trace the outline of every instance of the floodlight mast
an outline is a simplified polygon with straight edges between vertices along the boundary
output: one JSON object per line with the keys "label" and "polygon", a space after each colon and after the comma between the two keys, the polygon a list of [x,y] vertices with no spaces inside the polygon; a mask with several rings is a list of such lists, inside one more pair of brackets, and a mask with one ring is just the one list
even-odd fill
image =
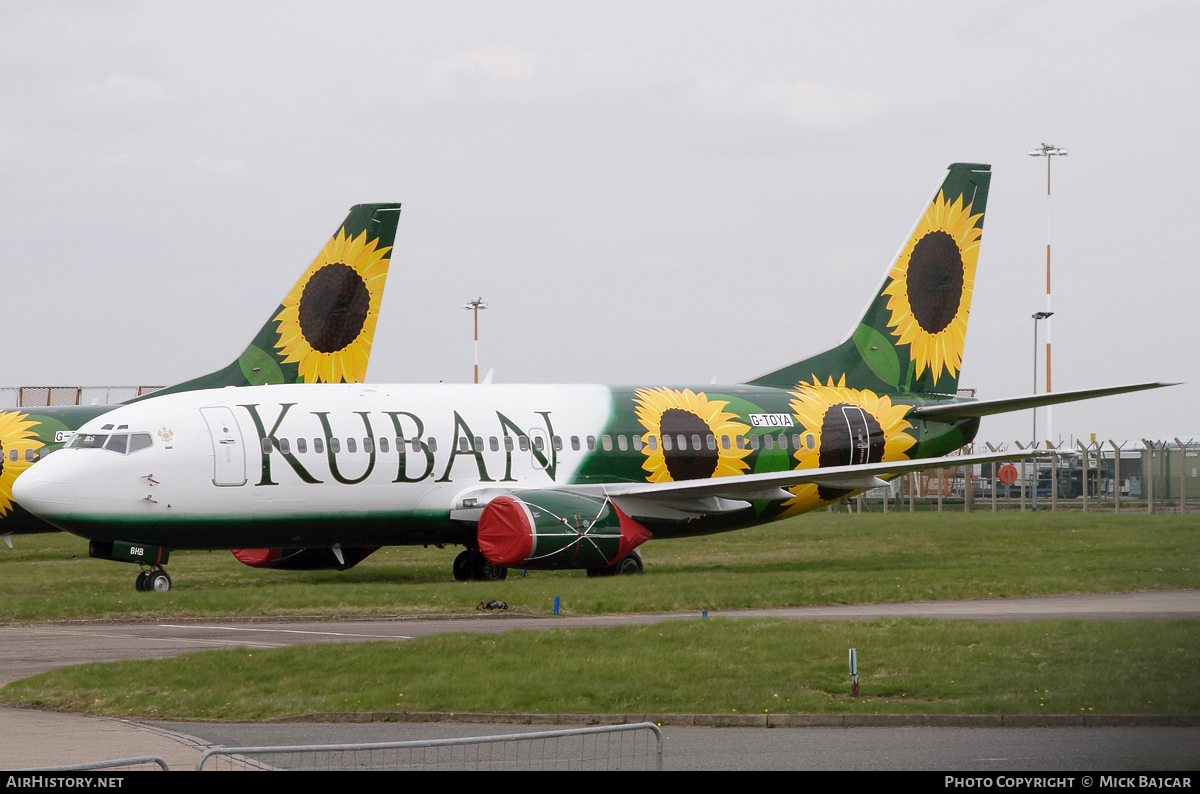
{"label": "floodlight mast", "polygon": [[[1049,323],[1049,319],[1053,312],[1038,312],[1031,315],[1034,322],[1033,378],[1033,393],[1037,394],[1037,352],[1037,326],[1039,321],[1044,319]],[[1035,458],[1034,475],[1034,481],[1032,497],[1032,510],[1037,511],[1037,496],[1038,468]],[[1035,406],[1032,411],[1033,416],[1031,448],[1036,449],[1037,441],[1036,421],[1037,417],[1037,409]],[[1026,485],[1022,482],[1022,488]]]}
{"label": "floodlight mast", "polygon": [[475,384],[479,384],[478,347],[478,310],[489,308],[480,296],[464,305],[462,309],[473,310],[474,314],[474,380]]}
{"label": "floodlight mast", "polygon": [[[1053,314],[1051,298],[1051,256],[1050,233],[1051,162],[1054,156],[1066,156],[1069,152],[1064,148],[1047,143],[1042,143],[1039,148],[1028,151],[1028,155],[1034,157],[1045,157],[1047,164],[1047,193],[1046,216],[1047,239],[1046,248],[1046,308],[1045,317],[1047,321],[1046,350],[1046,390],[1048,394],[1052,391],[1051,368],[1051,324],[1048,317]],[[1052,424],[1052,408],[1047,406],[1047,430],[1048,438],[1053,439]]]}

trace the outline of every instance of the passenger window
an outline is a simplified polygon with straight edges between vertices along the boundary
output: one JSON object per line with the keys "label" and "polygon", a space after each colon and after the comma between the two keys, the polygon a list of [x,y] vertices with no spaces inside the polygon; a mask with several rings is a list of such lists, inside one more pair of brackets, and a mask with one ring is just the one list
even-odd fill
{"label": "passenger window", "polygon": [[[421,452],[421,442],[419,437],[415,437],[411,440],[412,452]],[[430,451],[436,451],[436,443],[430,447]]]}
{"label": "passenger window", "polygon": [[467,452],[469,449],[469,440],[465,437],[461,437],[459,440],[459,452]]}
{"label": "passenger window", "polygon": [[[25,449],[25,460],[28,462],[32,462],[37,458],[35,451],[31,449]],[[123,455],[124,451],[124,441],[122,441],[120,451]],[[125,436],[121,436],[122,439],[126,438]]]}
{"label": "passenger window", "polygon": [[363,438],[363,451],[368,454],[372,454],[374,451],[374,441],[369,437]]}
{"label": "passenger window", "polygon": [[801,446],[800,434],[792,434],[792,444],[794,449],[799,450]]}
{"label": "passenger window", "polygon": [[628,449],[627,437],[624,435],[619,435],[617,438],[617,442],[619,450],[624,451]]}
{"label": "passenger window", "polygon": [[573,451],[579,451],[581,447],[580,440],[578,436],[571,436],[571,446]]}
{"label": "passenger window", "polygon": [[607,452],[612,451],[613,447],[612,439],[610,435],[603,435],[601,441],[602,439],[602,444],[603,450]]}
{"label": "passenger window", "polygon": [[717,450],[717,443],[714,435],[710,433],[706,437],[706,445],[709,450]]}
{"label": "passenger window", "polygon": [[307,441],[302,437],[297,439],[296,444],[297,453],[304,454],[307,452]]}
{"label": "passenger window", "polygon": [[637,451],[641,451],[643,447],[643,441],[641,436],[636,435],[632,437],[633,448]]}
{"label": "passenger window", "polygon": [[740,450],[745,449],[745,438],[740,435],[736,437],[736,447]]}
{"label": "passenger window", "polygon": [[381,437],[379,440],[379,448],[382,453],[386,453],[389,452],[389,440],[385,437]]}
{"label": "passenger window", "polygon": [[662,439],[662,445],[664,451],[671,451],[673,447],[672,442],[671,436],[663,434]]}
{"label": "passenger window", "polygon": [[545,440],[540,436],[538,436],[533,439],[534,445],[537,451],[543,451],[545,446]]}
{"label": "passenger window", "polygon": [[522,435],[518,437],[518,443],[520,451],[525,452],[529,451],[530,447],[529,444],[529,440],[527,436]]}
{"label": "passenger window", "polygon": [[701,437],[697,434],[693,434],[691,438],[692,448],[697,451],[702,450],[701,443]]}
{"label": "passenger window", "polygon": [[514,448],[513,438],[509,436],[504,436],[504,448],[506,452],[512,452]]}
{"label": "passenger window", "polygon": [[589,451],[596,451],[596,437],[589,435],[587,438],[587,446]]}
{"label": "passenger window", "polygon": [[786,434],[781,433],[778,438],[777,444],[780,449],[787,450],[787,439]]}
{"label": "passenger window", "polygon": [[[122,455],[126,453],[128,444],[128,434],[112,435],[104,448]],[[27,450],[26,460],[31,460],[30,454],[32,453],[32,450]]]}
{"label": "passenger window", "polygon": [[131,435],[130,440],[129,452],[130,454],[152,446],[152,439],[149,433],[138,433]]}
{"label": "passenger window", "polygon": [[805,434],[805,446],[810,450],[815,449],[815,440],[813,434]]}
{"label": "passenger window", "polygon": [[273,447],[270,438],[261,438],[261,447],[263,454],[269,455],[273,452]]}
{"label": "passenger window", "polygon": [[562,440],[560,436],[556,435],[552,437],[552,446],[555,451],[562,451]]}
{"label": "passenger window", "polygon": [[[356,440],[352,437],[347,438],[347,452],[352,453],[357,452],[357,447]],[[333,451],[337,452],[337,448]]]}
{"label": "passenger window", "polygon": [[764,435],[763,439],[765,446],[765,448],[769,450],[774,448],[774,437],[770,435]]}
{"label": "passenger window", "polygon": [[758,450],[760,442],[758,436],[753,435],[749,437],[749,443],[750,449],[754,450]]}
{"label": "passenger window", "polygon": [[676,438],[678,445],[679,450],[684,451],[688,450],[687,442],[687,438],[684,434],[679,434]]}
{"label": "passenger window", "polygon": [[[427,442],[428,450],[431,452],[437,452],[437,445],[436,438],[430,437]],[[414,439],[414,444],[417,444],[417,439]]]}
{"label": "passenger window", "polygon": [[648,440],[648,446],[652,451],[656,451],[658,448],[658,439],[656,436],[650,435],[647,440]]}
{"label": "passenger window", "polygon": [[282,454],[290,454],[290,443],[287,438],[279,439],[279,449]]}
{"label": "passenger window", "polygon": [[499,450],[499,446],[498,439],[494,436],[489,438],[489,447],[491,451],[495,452]]}
{"label": "passenger window", "polygon": [[324,446],[323,439],[319,438],[313,438],[313,448],[315,453],[320,454],[324,454]]}
{"label": "passenger window", "polygon": [[721,438],[721,445],[724,450],[729,450],[731,446],[730,441],[728,435],[723,434]]}
{"label": "passenger window", "polygon": [[328,440],[330,452],[337,454],[341,452],[340,445],[340,440],[337,438],[329,438]]}
{"label": "passenger window", "polygon": [[484,451],[483,441],[482,437],[474,437],[474,451],[480,452]]}

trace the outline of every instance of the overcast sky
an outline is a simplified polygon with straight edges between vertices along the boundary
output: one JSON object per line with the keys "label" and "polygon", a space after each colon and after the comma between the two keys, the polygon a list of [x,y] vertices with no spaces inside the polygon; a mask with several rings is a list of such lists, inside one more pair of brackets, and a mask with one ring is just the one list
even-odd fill
{"label": "overcast sky", "polygon": [[[1028,394],[1033,388],[1032,312],[1045,308],[1045,161],[1024,154],[1044,141],[1070,149],[1054,166],[1054,388],[1060,390],[1153,380],[1187,381],[1183,387],[1054,409],[1054,434],[1124,439],[1200,436],[1196,237],[1200,71],[1200,5],[1185,2],[662,3],[634,2],[225,3],[0,3],[0,319],[5,329],[0,386],[169,384],[216,369],[236,358],[354,203],[400,200],[404,206],[368,376],[373,382],[468,382],[472,374],[472,318],[460,305],[481,295],[481,371],[495,367],[495,382],[736,383],[832,346],[846,337],[950,162],[991,162],[994,172],[960,384],[988,399]],[[1027,438],[1030,412],[985,419],[980,439]]]}

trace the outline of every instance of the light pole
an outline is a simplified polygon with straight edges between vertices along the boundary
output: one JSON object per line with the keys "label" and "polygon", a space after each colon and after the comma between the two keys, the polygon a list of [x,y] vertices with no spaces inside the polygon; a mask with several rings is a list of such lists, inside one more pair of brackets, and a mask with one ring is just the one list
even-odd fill
{"label": "light pole", "polygon": [[[1046,257],[1046,295],[1047,299],[1045,317],[1048,318],[1052,314],[1051,295],[1051,266],[1050,221],[1051,172],[1051,162],[1054,156],[1065,156],[1069,153],[1065,148],[1057,147],[1052,144],[1042,143],[1040,147],[1026,152],[1029,156],[1046,158],[1047,166],[1047,202],[1046,206],[1047,230]],[[1046,393],[1052,392],[1051,367],[1051,323],[1047,319],[1046,362]],[[1047,406],[1047,430],[1048,438],[1052,438],[1052,408]]]}
{"label": "light pole", "polygon": [[479,384],[478,369],[478,310],[487,308],[487,304],[480,297],[473,300],[461,307],[468,310],[473,310],[474,314],[474,383]]}
{"label": "light pole", "polygon": [[[1038,312],[1031,315],[1034,322],[1033,374],[1033,394],[1037,394],[1037,383],[1038,359],[1037,338],[1038,322],[1044,319],[1048,321],[1053,312]],[[1032,491],[1032,510],[1037,511],[1037,486],[1039,469],[1035,457],[1034,474],[1034,485]],[[1037,440],[1036,421],[1037,408],[1033,407],[1032,447],[1036,449]]]}

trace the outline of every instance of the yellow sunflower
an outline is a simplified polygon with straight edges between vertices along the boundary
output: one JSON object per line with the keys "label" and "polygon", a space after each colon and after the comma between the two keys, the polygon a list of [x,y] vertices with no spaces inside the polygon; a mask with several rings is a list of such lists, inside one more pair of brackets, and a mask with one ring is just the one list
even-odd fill
{"label": "yellow sunflower", "polygon": [[377,249],[377,238],[368,242],[366,232],[348,239],[343,228],[330,240],[283,302],[283,308],[275,318],[279,337],[275,345],[287,363],[298,363],[303,382],[364,382],[367,365],[389,263],[389,247]]}
{"label": "yellow sunflower", "polygon": [[[31,461],[26,460],[27,451],[38,449],[44,445],[29,428],[39,425],[38,421],[26,421],[27,414],[0,411],[0,516],[7,514],[12,508],[12,485],[19,474],[31,465]],[[13,451],[17,452],[15,461],[11,459]]]}
{"label": "yellow sunflower", "polygon": [[[836,386],[831,378],[822,386],[814,375],[812,383],[801,382],[793,392],[790,407],[798,423],[800,444],[794,453],[798,469],[872,463],[908,459],[907,451],[915,444],[915,438],[906,432],[913,425],[903,418],[911,407],[906,405],[893,405],[889,397],[866,390],[846,388],[844,375]],[[790,489],[795,497],[785,503],[786,515],[794,515],[843,498],[852,491],[805,483]]]}
{"label": "yellow sunflower", "polygon": [[747,425],[736,420],[738,415],[723,411],[728,401],[708,400],[704,393],[659,388],[637,390],[635,402],[637,417],[647,432],[641,436],[641,451],[647,457],[643,464],[650,482],[666,482],[744,474],[749,465],[743,460],[752,450],[738,448],[737,439],[750,431]]}
{"label": "yellow sunflower", "polygon": [[890,274],[891,280],[882,292],[889,297],[886,307],[891,313],[888,324],[899,345],[910,345],[909,358],[915,362],[915,375],[919,378],[927,367],[931,370],[935,385],[945,369],[951,377],[956,377],[961,365],[981,234],[977,224],[983,213],[971,216],[971,205],[963,206],[963,196],[948,204],[940,190],[904,248]]}

